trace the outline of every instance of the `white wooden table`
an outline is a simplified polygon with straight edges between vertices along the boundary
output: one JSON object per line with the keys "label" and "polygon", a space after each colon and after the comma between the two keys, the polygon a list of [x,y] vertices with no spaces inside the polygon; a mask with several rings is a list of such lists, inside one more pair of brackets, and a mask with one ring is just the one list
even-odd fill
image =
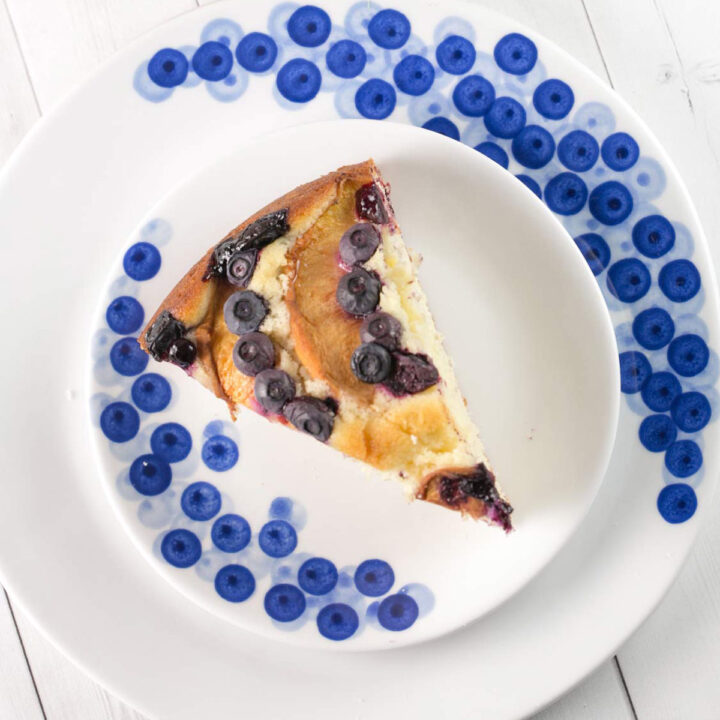
{"label": "white wooden table", "polygon": [[[716,268],[720,268],[720,4],[717,0],[475,0],[529,25],[567,50],[623,95],[650,125],[675,161],[694,199],[710,243]],[[720,496],[712,514],[677,582],[652,616],[618,652],[583,683],[536,717],[545,720],[719,720],[720,710]],[[138,35],[196,6],[196,0],[0,0],[0,163],[4,162],[31,126],[107,57]],[[140,715],[105,692],[51,646],[6,595],[0,595],[0,718],[10,720],[139,720]]]}

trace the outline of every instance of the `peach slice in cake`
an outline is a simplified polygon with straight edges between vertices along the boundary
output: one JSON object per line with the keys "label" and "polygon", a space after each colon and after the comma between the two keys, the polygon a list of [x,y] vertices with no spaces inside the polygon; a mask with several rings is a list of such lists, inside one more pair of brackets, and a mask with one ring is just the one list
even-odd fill
{"label": "peach slice in cake", "polygon": [[225,401],[233,415],[243,406],[311,436],[353,458],[401,479],[413,496],[511,530],[511,506],[502,495],[465,404],[417,278],[417,259],[404,243],[389,200],[389,189],[372,160],[340,169],[284,195],[235,228],[188,271],[163,302],[140,337],[140,345],[157,360],[173,362]]}

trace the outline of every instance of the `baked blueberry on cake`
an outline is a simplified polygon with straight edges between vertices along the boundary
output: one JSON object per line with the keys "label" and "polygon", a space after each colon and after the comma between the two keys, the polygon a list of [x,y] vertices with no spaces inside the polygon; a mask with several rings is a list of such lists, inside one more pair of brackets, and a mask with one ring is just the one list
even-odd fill
{"label": "baked blueberry on cake", "polygon": [[228,403],[232,415],[242,406],[305,433],[364,463],[400,477],[414,496],[510,530],[512,506],[502,496],[464,402],[416,276],[417,259],[404,244],[389,199],[389,189],[372,161],[346,167],[298,188],[264,208],[229,233],[198,262],[172,290],[141,335],[140,345],[157,360],[175,363]]}

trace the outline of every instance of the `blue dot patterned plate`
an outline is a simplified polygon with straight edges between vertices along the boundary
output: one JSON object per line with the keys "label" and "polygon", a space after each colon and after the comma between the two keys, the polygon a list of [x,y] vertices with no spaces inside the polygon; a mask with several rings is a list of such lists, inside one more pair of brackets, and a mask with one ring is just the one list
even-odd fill
{"label": "blue dot patterned plate", "polygon": [[[400,0],[382,4],[336,0],[303,8],[299,3],[218,2],[177,19],[130,46],[39,125],[0,177],[0,234],[13,240],[3,244],[4,330],[18,352],[3,353],[5,494],[0,506],[0,568],[6,588],[70,656],[119,694],[149,714],[181,718],[200,714],[227,716],[241,707],[258,718],[312,708],[317,718],[357,709],[376,718],[412,712],[420,718],[440,713],[523,717],[577,682],[624,640],[651,610],[680,570],[717,482],[717,292],[705,240],[697,216],[673,166],[650,131],[619,97],[555,46],[516,23],[473,5]],[[107,445],[144,434],[133,457],[115,458],[128,470],[113,491],[129,495],[136,485],[155,493],[134,504],[149,523],[161,523],[166,482],[186,520],[174,530],[190,533],[233,558],[201,585],[228,608],[247,608],[257,598],[259,611],[273,629],[333,582],[332,601],[312,609],[318,642],[346,648],[370,635],[404,637],[428,627],[439,612],[422,613],[428,596],[407,586],[417,582],[438,598],[440,584],[383,552],[357,554],[351,561],[316,552],[309,502],[295,492],[269,493],[253,508],[228,507],[218,477],[228,477],[248,458],[241,427],[236,437],[225,424],[198,418],[198,427],[178,413],[185,391],[140,356],[130,339],[140,315],[149,311],[129,287],[134,284],[152,289],[169,269],[175,241],[159,218],[144,236],[127,241],[140,220],[172,187],[218,157],[266,131],[348,117],[424,126],[474,149],[508,170],[508,178],[534,192],[565,227],[603,295],[617,343],[622,396],[616,446],[604,482],[579,530],[533,581],[478,622],[432,643],[385,653],[310,653],[242,630],[188,603],[130,550],[106,496],[103,470],[93,451],[103,414],[111,402],[90,404],[96,363],[87,363],[87,346],[100,322],[106,322],[105,369],[126,380],[111,400],[123,404],[105,414]],[[169,572],[196,574],[200,563],[182,567],[198,554],[191,534],[158,532],[155,551]],[[259,577],[236,557],[254,547],[271,564],[275,552],[313,554],[289,575]],[[378,602],[360,634],[341,594],[346,582],[368,607]],[[355,581],[355,572],[368,559],[388,563],[395,581],[382,595],[363,594],[372,578],[382,589],[387,568],[379,565]],[[473,694],[446,695],[438,706],[438,687],[473,687]],[[184,479],[177,477],[183,463],[203,470]],[[283,158],[271,158],[278,175],[284,172]],[[349,635],[336,643],[320,632]],[[399,632],[384,626],[393,622],[410,625]],[[98,298],[103,298],[102,321],[96,320]],[[205,524],[201,539],[192,523]],[[254,167],[238,170],[252,179]]]}

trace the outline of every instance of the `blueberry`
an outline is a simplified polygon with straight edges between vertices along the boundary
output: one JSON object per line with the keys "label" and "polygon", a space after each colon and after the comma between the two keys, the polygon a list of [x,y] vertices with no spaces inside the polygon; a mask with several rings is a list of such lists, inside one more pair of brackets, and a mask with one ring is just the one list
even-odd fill
{"label": "blueberry", "polygon": [[187,77],[189,66],[188,60],[183,53],[177,50],[169,48],[165,48],[158,51],[151,59],[148,65],[148,74],[154,83],[161,87],[170,88],[180,85],[184,82]]}
{"label": "blueberry", "polygon": [[154,359],[159,361],[167,359],[169,350],[173,342],[183,337],[186,332],[186,328],[184,324],[178,320],[167,310],[163,310],[155,319],[148,329],[145,335],[145,341],[148,351]]}
{"label": "blueberry", "polygon": [[663,414],[656,414],[645,418],[641,424],[639,430],[639,438],[644,447],[651,452],[658,452],[665,451],[676,440],[677,434],[677,429],[671,418]]}
{"label": "blueberry", "polygon": [[202,552],[202,547],[199,538],[191,531],[184,529],[175,529],[168,532],[164,537],[161,543],[161,552],[166,561],[172,565],[179,568],[186,568],[192,566],[200,559]]}
{"label": "blueberry", "polygon": [[271,68],[277,57],[278,52],[277,45],[271,37],[265,34],[257,32],[252,32],[242,38],[239,43],[236,50],[236,57],[240,65],[245,69],[251,72],[261,73]]}
{"label": "blueberry", "polygon": [[140,410],[150,413],[163,411],[170,402],[172,394],[170,386],[167,380],[159,374],[153,373],[147,373],[136,379],[131,388],[131,396],[134,403]]}
{"label": "blueberry", "polygon": [[581,130],[574,130],[565,135],[559,142],[557,150],[559,159],[562,164],[570,170],[577,172],[583,172],[592,168],[596,163],[599,153],[599,147],[597,142],[593,136],[586,132]]}
{"label": "blueberry", "polygon": [[356,214],[361,218],[377,224],[383,224],[388,222],[388,216],[384,205],[381,191],[375,183],[368,183],[359,188],[356,192],[355,199],[355,204]]}
{"label": "blueberry", "polygon": [[688,433],[697,432],[706,426],[710,420],[712,413],[711,406],[705,395],[699,392],[691,391],[679,395],[672,404],[671,411],[672,418],[681,430]]}
{"label": "blueberry", "polygon": [[394,352],[393,357],[393,369],[391,374],[384,384],[394,395],[399,396],[418,393],[436,384],[439,379],[439,374],[429,357],[424,355],[399,352]]}
{"label": "blueberry", "polygon": [[377,78],[373,78],[368,80],[359,87],[355,95],[355,105],[358,112],[365,117],[371,119],[384,119],[391,115],[396,105],[397,99],[394,88],[386,81]]}
{"label": "blueberry", "polygon": [[251,530],[249,525],[245,518],[235,514],[225,514],[214,521],[211,531],[211,538],[215,546],[223,552],[232,553],[237,552],[245,548],[250,541],[251,535]]}
{"label": "blueberry", "polygon": [[297,619],[305,612],[306,606],[306,602],[304,594],[296,586],[288,584],[279,584],[270,588],[267,592],[264,599],[264,607],[266,612],[270,617],[279,622],[290,622]]}
{"label": "blueberry", "polygon": [[368,25],[368,33],[373,42],[380,47],[393,50],[402,47],[407,41],[410,35],[411,27],[409,20],[404,14],[392,9],[386,9],[378,12],[370,21]]}
{"label": "blueberry", "polygon": [[651,258],[658,258],[670,251],[674,245],[676,234],[672,225],[663,215],[650,215],[639,220],[634,226],[632,232],[633,244],[641,254]]}
{"label": "blueberry", "polygon": [[326,63],[329,70],[337,76],[348,79],[353,78],[360,74],[365,67],[367,56],[365,49],[359,43],[346,39],[333,44],[328,51],[326,57]]}
{"label": "blueberry", "polygon": [[153,432],[151,436],[150,443],[151,449],[154,455],[169,463],[173,463],[182,461],[189,455],[192,445],[192,439],[190,434],[185,427],[177,423],[171,423],[160,424]]}
{"label": "blueberry", "polygon": [[498,164],[503,168],[507,169],[509,165],[509,158],[505,150],[497,144],[489,141],[484,141],[473,148]]}
{"label": "blueberry", "polygon": [[377,559],[371,559],[362,562],[357,568],[354,575],[354,582],[359,592],[366,596],[377,597],[384,595],[393,586],[395,579],[393,569],[387,562]]}
{"label": "blueberry", "polygon": [[271,557],[277,558],[286,556],[292,553],[295,549],[297,545],[297,535],[292,525],[284,520],[271,520],[264,525],[261,529],[258,538],[259,544],[264,553]]}
{"label": "blueberry", "polygon": [[680,440],[672,444],[668,449],[665,456],[665,464],[668,470],[673,476],[681,478],[689,477],[697,472],[702,465],[703,461],[702,451],[695,441],[687,440]]}
{"label": "blueberry", "polygon": [[465,38],[457,35],[448,35],[438,46],[436,52],[436,59],[440,68],[446,72],[457,75],[462,75],[469,71],[475,62],[476,58],[476,51],[472,43]]}
{"label": "blueberry", "polygon": [[128,441],[136,436],[140,425],[140,421],[139,414],[133,406],[125,402],[118,401],[108,404],[103,410],[100,416],[100,426],[103,432],[109,440],[119,443]]}
{"label": "blueberry", "polygon": [[660,492],[658,496],[657,503],[658,510],[663,518],[669,523],[676,524],[684,522],[691,518],[696,511],[698,502],[696,494],[692,487],[684,483],[674,483],[664,487]]}
{"label": "blueberry", "polygon": [[168,360],[172,363],[182,368],[186,368],[193,364],[197,356],[197,350],[195,344],[187,338],[178,338],[171,343],[168,349]]}
{"label": "blueberry", "polygon": [[333,603],[324,607],[318,614],[316,621],[319,633],[330,640],[341,641],[350,637],[356,632],[359,625],[359,619],[356,611],[350,606],[343,603]]}
{"label": "blueberry", "polygon": [[502,70],[515,75],[523,75],[531,71],[537,60],[538,52],[534,42],[522,34],[516,33],[509,33],[499,40],[494,49],[494,57],[497,64]]}
{"label": "blueberry", "polygon": [[621,392],[629,394],[633,394],[642,390],[652,374],[652,369],[650,363],[644,354],[636,351],[626,351],[619,354]]}
{"label": "blueberry", "polygon": [[623,302],[634,303],[648,293],[651,283],[650,273],[645,264],[635,258],[625,258],[609,266],[607,280],[607,287],[612,294]]}
{"label": "blueberry", "polygon": [[212,81],[218,81],[223,79],[228,76],[232,68],[233,62],[233,57],[232,53],[227,46],[222,43],[214,41],[209,41],[202,44],[195,52],[192,59],[192,65],[194,70],[198,76],[205,80]]}
{"label": "blueberry", "polygon": [[238,460],[239,454],[238,447],[234,440],[226,436],[220,435],[214,435],[207,439],[202,448],[201,453],[202,460],[208,468],[216,472],[224,472],[234,467]]}
{"label": "blueberry", "polygon": [[342,262],[349,266],[364,262],[370,259],[377,249],[380,242],[380,238],[376,229],[370,223],[357,223],[348,229],[341,238],[339,246],[339,251]]}
{"label": "blueberry", "polygon": [[377,343],[391,350],[397,349],[402,333],[402,325],[396,318],[389,314],[384,312],[375,312],[364,319],[360,332],[360,338],[362,343]]}
{"label": "blueberry", "polygon": [[144,318],[144,311],[142,306],[135,298],[128,296],[121,296],[112,301],[108,307],[106,313],[106,321],[111,330],[119,334],[132,334],[136,332],[141,328]]}
{"label": "blueberry", "polygon": [[147,242],[138,242],[128,249],[123,258],[123,266],[126,273],[129,277],[135,280],[142,281],[148,280],[155,276],[159,270],[161,263],[161,256],[155,245]]}
{"label": "blueberry", "polygon": [[616,181],[607,181],[594,188],[590,194],[589,201],[589,209],[594,218],[605,225],[616,225],[624,221],[632,212],[633,200],[629,191],[623,184]]}
{"label": "blueberry", "polygon": [[379,301],[381,286],[380,281],[374,273],[369,272],[361,267],[355,267],[340,279],[336,292],[336,299],[340,306],[349,314],[360,317],[367,315],[375,310]]}
{"label": "blueberry", "polygon": [[668,362],[675,372],[684,377],[692,377],[702,372],[709,362],[709,350],[707,344],[700,336],[693,334],[686,334],[675,338],[668,347]]}
{"label": "blueberry", "polygon": [[308,396],[302,396],[288,402],[283,409],[283,413],[287,420],[296,428],[323,442],[327,441],[333,430],[335,412],[324,401]]}
{"label": "blueberry", "polygon": [[673,373],[669,372],[658,372],[652,374],[645,384],[642,389],[642,398],[646,405],[652,410],[656,412],[665,412],[670,410],[673,402],[681,393],[681,385]]}
{"label": "blueberry", "polygon": [[329,593],[336,586],[338,578],[338,573],[334,564],[330,561],[323,558],[315,557],[304,562],[298,570],[298,583],[303,590],[308,593],[314,595],[323,595]]}
{"label": "blueberry", "polygon": [[238,564],[230,564],[220,569],[217,573],[214,582],[215,588],[218,594],[227,601],[236,603],[245,601],[253,594],[256,585],[254,576],[248,568]]}
{"label": "blueberry", "polygon": [[658,283],[664,295],[674,302],[685,302],[691,299],[699,292],[701,285],[701,277],[696,267],[690,260],[678,259],[667,263],[660,271],[658,278]]}
{"label": "blueberry", "polygon": [[172,472],[169,464],[154,454],[145,454],[136,458],[130,466],[129,475],[130,482],[138,493],[148,496],[155,496],[165,491],[170,485],[172,478]]}
{"label": "blueberry", "polygon": [[274,413],[280,413],[287,402],[294,398],[296,389],[295,382],[289,374],[279,369],[266,369],[257,374],[255,378],[254,389],[255,398],[264,410]]}
{"label": "blueberry", "polygon": [[573,239],[585,259],[594,275],[598,275],[608,266],[611,256],[611,251],[606,241],[598,233],[586,233]]}
{"label": "blueberry", "polygon": [[268,336],[260,332],[251,332],[241,335],[233,350],[233,360],[237,369],[244,374],[250,376],[255,376],[263,370],[273,367],[275,360],[275,352],[273,344]]}
{"label": "blueberry", "polygon": [[393,73],[393,78],[398,88],[405,93],[414,96],[419,96],[427,92],[433,84],[435,76],[435,71],[432,64],[422,56],[411,54],[403,58],[396,66]]}
{"label": "blueberry", "polygon": [[299,45],[306,47],[317,47],[326,41],[330,34],[331,28],[331,19],[325,11],[318,7],[310,5],[305,5],[294,11],[287,22],[288,33],[293,41]]}
{"label": "blueberry", "polygon": [[586,202],[588,194],[586,183],[577,175],[569,172],[562,172],[549,180],[545,187],[544,195],[547,206],[558,214],[567,216],[576,214],[581,211]]}
{"label": "blueberry", "polygon": [[533,104],[538,113],[549,119],[556,120],[564,118],[570,111],[574,103],[574,94],[569,85],[562,81],[557,79],[549,79],[542,82],[535,90],[533,96]]}
{"label": "blueberry", "polygon": [[639,157],[639,148],[636,142],[628,133],[619,132],[609,135],[603,142],[601,152],[603,160],[612,170],[621,171],[627,170],[635,164]]}
{"label": "blueberry", "polygon": [[209,520],[219,513],[222,502],[220,493],[215,486],[209,483],[200,481],[190,484],[183,492],[181,496],[181,508],[186,515],[193,520],[200,521],[205,521]]}
{"label": "blueberry", "polygon": [[149,359],[148,355],[142,351],[138,342],[134,337],[126,337],[117,341],[112,347],[109,355],[111,364],[114,370],[121,375],[129,377],[140,374],[147,366]]}
{"label": "blueberry", "polygon": [[516,160],[525,167],[536,169],[542,168],[549,163],[555,151],[555,142],[551,134],[545,129],[536,125],[527,125],[514,138],[512,144],[512,152]]}
{"label": "blueberry", "polygon": [[232,254],[227,262],[226,276],[229,283],[238,287],[245,288],[252,278],[255,268],[258,254],[258,250],[239,250]]}
{"label": "blueberry", "polygon": [[322,78],[320,70],[313,62],[300,58],[295,58],[284,64],[280,69],[276,77],[276,84],[279,91],[288,101],[299,103],[308,102],[316,96],[320,89]]}
{"label": "blueberry", "polygon": [[442,116],[436,116],[425,122],[422,126],[423,128],[450,138],[454,140],[460,140],[460,133],[458,127],[449,119]]}
{"label": "blueberry", "polygon": [[526,112],[523,106],[511,97],[499,97],[492,104],[484,116],[484,122],[488,131],[499,138],[509,139],[515,137],[522,129],[525,125],[526,119]]}
{"label": "blueberry", "polygon": [[250,290],[241,290],[230,295],[224,305],[224,318],[230,332],[239,335],[256,331],[260,326],[267,315],[268,309],[264,299],[256,293]]}
{"label": "blueberry", "polygon": [[675,325],[669,313],[661,308],[651,308],[641,312],[635,317],[632,327],[634,337],[641,346],[650,350],[657,350],[665,346],[671,341],[675,331]]}
{"label": "blueberry", "polygon": [[419,614],[419,609],[415,600],[409,595],[402,593],[389,596],[382,600],[378,608],[378,621],[383,628],[392,631],[402,631],[407,629],[413,625]]}
{"label": "blueberry", "polygon": [[485,114],[495,100],[495,90],[492,84],[485,78],[479,75],[472,75],[464,78],[458,83],[453,92],[453,102],[460,113],[470,117],[479,117]]}
{"label": "blueberry", "polygon": [[384,347],[377,343],[370,342],[360,345],[353,353],[351,359],[351,368],[354,374],[361,382],[368,383],[380,383],[387,379],[392,369],[392,357],[389,351]]}

